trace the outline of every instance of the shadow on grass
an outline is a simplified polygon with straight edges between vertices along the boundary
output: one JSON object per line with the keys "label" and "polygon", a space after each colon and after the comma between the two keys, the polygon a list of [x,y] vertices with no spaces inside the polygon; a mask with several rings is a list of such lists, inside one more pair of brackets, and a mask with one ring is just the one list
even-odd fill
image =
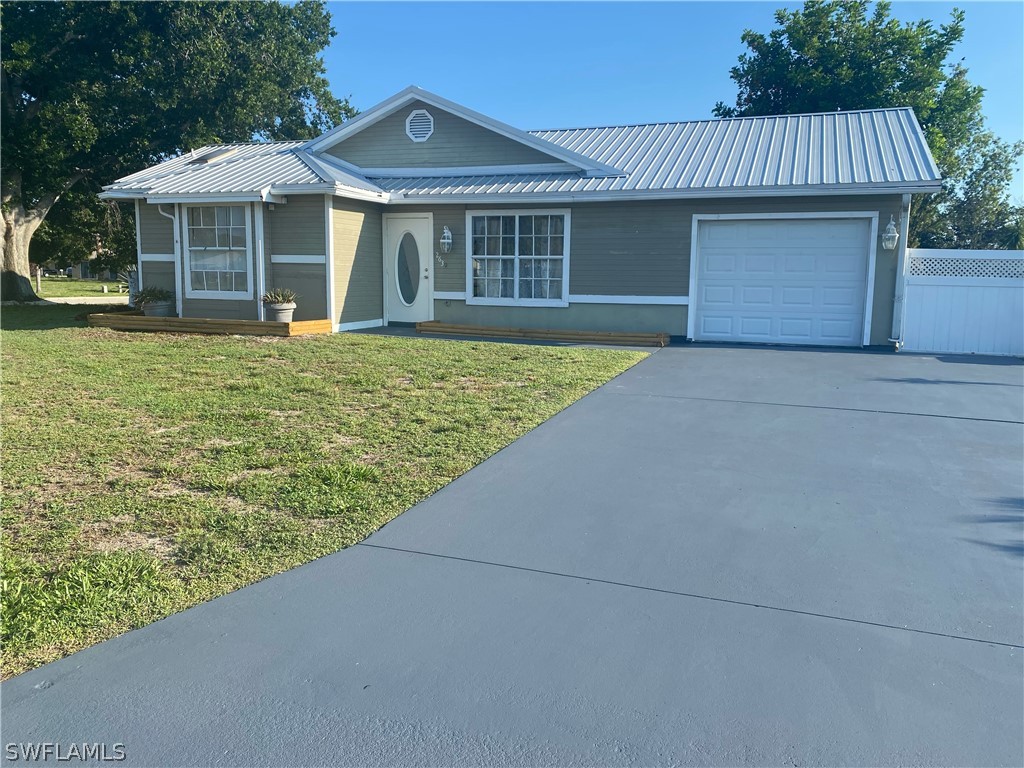
{"label": "shadow on grass", "polygon": [[51,330],[61,328],[83,327],[87,326],[86,315],[96,313],[122,312],[131,309],[124,305],[101,305],[63,304],[41,305],[23,304],[25,305],[6,305],[0,308],[0,330]]}

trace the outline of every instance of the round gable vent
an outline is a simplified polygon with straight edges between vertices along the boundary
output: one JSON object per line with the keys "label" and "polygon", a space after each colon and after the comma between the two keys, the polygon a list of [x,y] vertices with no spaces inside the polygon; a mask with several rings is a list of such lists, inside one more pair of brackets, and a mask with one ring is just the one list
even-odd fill
{"label": "round gable vent", "polygon": [[424,142],[431,136],[434,130],[434,123],[433,118],[427,110],[418,109],[411,112],[406,121],[406,132],[410,139],[415,142]]}

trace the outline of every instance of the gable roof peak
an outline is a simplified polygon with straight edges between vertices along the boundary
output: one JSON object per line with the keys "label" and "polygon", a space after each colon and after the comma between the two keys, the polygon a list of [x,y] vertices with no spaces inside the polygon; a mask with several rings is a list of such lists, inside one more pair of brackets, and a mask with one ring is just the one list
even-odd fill
{"label": "gable roof peak", "polygon": [[485,115],[415,85],[411,85],[391,97],[302,145],[301,150],[319,153],[370,127],[409,103],[416,101],[423,102],[517,142],[532,148],[577,168],[586,176],[622,176],[622,171]]}

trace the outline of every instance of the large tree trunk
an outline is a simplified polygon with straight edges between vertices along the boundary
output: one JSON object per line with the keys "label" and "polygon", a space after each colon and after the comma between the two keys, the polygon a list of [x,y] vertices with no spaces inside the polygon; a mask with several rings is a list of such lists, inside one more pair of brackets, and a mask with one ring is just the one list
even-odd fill
{"label": "large tree trunk", "polygon": [[27,210],[19,204],[8,205],[3,212],[3,223],[4,227],[2,245],[2,275],[0,275],[0,296],[6,301],[32,301],[38,298],[31,284],[29,261],[29,245],[33,235],[41,224],[50,207]]}

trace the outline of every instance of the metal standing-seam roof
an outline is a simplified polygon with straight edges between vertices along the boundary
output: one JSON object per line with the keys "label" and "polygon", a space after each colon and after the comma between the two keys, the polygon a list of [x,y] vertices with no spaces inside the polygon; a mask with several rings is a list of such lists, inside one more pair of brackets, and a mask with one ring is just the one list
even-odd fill
{"label": "metal standing-seam roof", "polygon": [[[418,202],[429,199],[483,198],[489,196],[564,199],[611,199],[637,196],[679,197],[813,194],[817,192],[927,192],[939,189],[941,178],[914,113],[909,107],[875,110],[537,131],[529,132],[531,136],[611,169],[607,172],[523,172],[455,175],[415,175],[415,169],[406,169],[403,174],[369,178],[302,142],[218,145],[184,155],[123,178],[104,188],[103,197],[162,197],[227,194],[265,196],[269,192],[332,191],[337,194],[399,202]],[[203,155],[212,152],[219,156],[202,163]]]}
{"label": "metal standing-seam roof", "polygon": [[669,192],[684,196],[746,192],[796,193],[807,188],[913,188],[921,190],[938,188],[941,178],[916,119],[910,107],[849,112],[755,117],[610,127],[530,131],[535,136],[621,170],[621,176],[589,177],[566,173],[371,179],[391,194],[414,197],[509,194],[584,195],[591,193]]}
{"label": "metal standing-seam roof", "polygon": [[[300,141],[228,144],[207,146],[193,152],[179,156],[118,180],[104,188],[103,197],[121,197],[129,195],[162,196],[220,194],[258,195],[273,187],[309,186],[332,190],[336,184],[370,192],[381,192],[378,188],[364,178],[324,162],[322,158],[312,156],[300,149],[306,142]],[[214,152],[217,156],[204,163],[203,157]]]}

